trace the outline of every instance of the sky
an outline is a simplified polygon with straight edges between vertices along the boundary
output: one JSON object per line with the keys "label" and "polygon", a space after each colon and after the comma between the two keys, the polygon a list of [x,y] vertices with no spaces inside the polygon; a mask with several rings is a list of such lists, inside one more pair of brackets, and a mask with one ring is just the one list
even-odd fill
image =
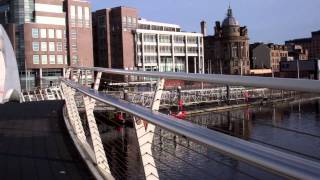
{"label": "sky", "polygon": [[298,38],[310,37],[312,31],[320,30],[320,0],[229,0],[143,0],[89,0],[92,4],[93,10],[122,6],[133,7],[139,9],[139,16],[146,19],[161,22],[177,24],[181,26],[183,31],[200,32],[200,21],[206,20],[208,28],[208,33],[213,34],[214,21],[222,21],[225,17],[230,2],[234,15],[241,25],[248,27],[250,42],[282,43],[286,40]]}

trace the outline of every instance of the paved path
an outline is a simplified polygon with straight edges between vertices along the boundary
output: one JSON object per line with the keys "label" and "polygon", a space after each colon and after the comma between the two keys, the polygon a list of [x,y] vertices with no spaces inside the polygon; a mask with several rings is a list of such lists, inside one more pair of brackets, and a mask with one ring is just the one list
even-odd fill
{"label": "paved path", "polygon": [[12,180],[17,179],[24,179],[33,180],[42,179],[46,180],[55,179],[93,179],[88,169],[85,165],[75,147],[65,127],[64,121],[62,117],[62,113],[63,101],[48,101],[44,102],[35,102],[19,104],[15,103],[0,105],[0,180],[8,179]]}

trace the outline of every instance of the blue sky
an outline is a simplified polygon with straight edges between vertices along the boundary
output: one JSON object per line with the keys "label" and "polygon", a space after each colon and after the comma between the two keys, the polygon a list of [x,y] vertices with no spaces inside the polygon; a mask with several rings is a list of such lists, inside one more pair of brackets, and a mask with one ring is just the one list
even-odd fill
{"label": "blue sky", "polygon": [[[282,43],[286,40],[295,38],[310,37],[312,31],[320,30],[320,0],[231,0],[231,4],[235,16],[242,26],[246,25],[249,30],[250,41]],[[200,20],[207,20],[209,33],[211,34],[215,21],[224,19],[229,2],[228,0],[88,0],[92,2],[93,10],[118,6],[125,6],[139,8],[139,15],[144,18],[157,21],[178,24],[186,31],[200,32]]]}

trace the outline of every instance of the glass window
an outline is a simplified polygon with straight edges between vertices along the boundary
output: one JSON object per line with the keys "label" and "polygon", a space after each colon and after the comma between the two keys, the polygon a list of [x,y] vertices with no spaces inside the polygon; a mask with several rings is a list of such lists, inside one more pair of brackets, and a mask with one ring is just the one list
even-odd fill
{"label": "glass window", "polygon": [[48,63],[47,60],[47,55],[41,55],[41,58],[42,64],[47,64]]}
{"label": "glass window", "polygon": [[58,39],[62,39],[62,30],[56,30],[56,38]]}
{"label": "glass window", "polygon": [[47,42],[41,42],[41,51],[47,51]]}
{"label": "glass window", "polygon": [[62,42],[57,42],[57,51],[61,52],[63,49]]}
{"label": "glass window", "polygon": [[77,32],[74,30],[72,30],[71,33],[71,39],[77,39]]}
{"label": "glass window", "polygon": [[77,52],[78,48],[77,50],[77,44],[72,44],[72,50],[75,52]]}
{"label": "glass window", "polygon": [[53,42],[49,42],[49,51],[53,52],[54,50],[55,52],[55,43]]}
{"label": "glass window", "polygon": [[39,38],[39,30],[34,28],[32,28],[32,37],[35,38]]}
{"label": "glass window", "polygon": [[41,29],[40,32],[41,38],[47,38],[47,33],[46,29]]}
{"label": "glass window", "polygon": [[39,51],[39,42],[33,42],[32,45],[33,51]]}
{"label": "glass window", "polygon": [[77,64],[78,62],[78,57],[79,56],[76,55],[72,56],[72,62],[73,64]]}
{"label": "glass window", "polygon": [[75,6],[71,6],[70,9],[71,14],[71,18],[73,18],[74,20],[75,16]]}
{"label": "glass window", "polygon": [[132,17],[128,16],[127,19],[128,24],[131,24],[132,22]]}
{"label": "glass window", "polygon": [[78,19],[82,19],[83,15],[82,7],[80,6],[79,5],[77,11],[78,9]]}
{"label": "glass window", "polygon": [[48,30],[49,38],[55,38],[54,33],[54,29],[50,29]]}
{"label": "glass window", "polygon": [[55,64],[55,55],[51,55],[49,56],[50,64]]}
{"label": "glass window", "polygon": [[63,55],[57,55],[57,64],[63,64],[64,63],[63,60]]}
{"label": "glass window", "polygon": [[126,16],[123,16],[122,19],[122,23],[126,24]]}
{"label": "glass window", "polygon": [[33,55],[33,64],[39,64],[39,55]]}

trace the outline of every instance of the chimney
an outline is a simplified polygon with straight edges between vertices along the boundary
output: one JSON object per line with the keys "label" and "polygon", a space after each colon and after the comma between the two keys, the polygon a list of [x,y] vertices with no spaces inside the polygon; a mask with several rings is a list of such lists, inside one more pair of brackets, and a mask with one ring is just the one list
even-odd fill
{"label": "chimney", "polygon": [[207,36],[207,25],[206,21],[201,21],[200,25],[201,23],[201,33],[204,35],[202,36]]}

